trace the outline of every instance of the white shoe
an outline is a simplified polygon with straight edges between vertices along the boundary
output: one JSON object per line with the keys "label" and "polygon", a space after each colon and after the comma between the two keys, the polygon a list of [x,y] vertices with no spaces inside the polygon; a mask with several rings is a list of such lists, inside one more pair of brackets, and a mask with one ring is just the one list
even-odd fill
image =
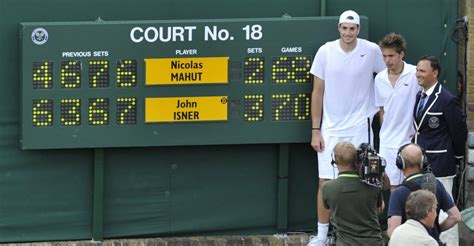
{"label": "white shoe", "polygon": [[321,240],[316,237],[318,236],[310,236],[310,240],[307,245],[308,246],[327,246],[328,239],[327,241],[327,239],[325,240]]}

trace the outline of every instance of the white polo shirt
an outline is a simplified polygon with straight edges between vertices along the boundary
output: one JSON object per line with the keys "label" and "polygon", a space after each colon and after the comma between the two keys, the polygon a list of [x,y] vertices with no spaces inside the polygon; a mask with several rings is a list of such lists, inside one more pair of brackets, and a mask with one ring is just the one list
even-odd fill
{"label": "white polo shirt", "polygon": [[367,117],[371,118],[378,110],[374,103],[373,74],[385,69],[385,66],[380,48],[376,44],[363,39],[357,39],[357,46],[350,52],[345,52],[341,48],[338,40],[328,42],[319,48],[312,65],[310,72],[324,81],[323,111],[322,130],[325,134],[336,136],[344,136],[351,135],[355,129],[363,127],[367,128]]}
{"label": "white polo shirt", "polygon": [[380,146],[388,148],[398,148],[402,145],[411,141],[411,138],[415,132],[413,124],[413,112],[417,93],[421,88],[418,84],[416,77],[416,66],[410,64],[404,63],[403,71],[396,82],[395,87],[392,86],[388,78],[388,73],[387,68],[378,74],[375,79],[375,105],[384,108],[384,117],[380,132]]}

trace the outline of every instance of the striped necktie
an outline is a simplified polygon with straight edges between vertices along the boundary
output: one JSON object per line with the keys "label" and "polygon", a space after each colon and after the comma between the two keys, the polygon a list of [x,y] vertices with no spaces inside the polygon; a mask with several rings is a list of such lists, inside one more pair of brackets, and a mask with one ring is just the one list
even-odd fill
{"label": "striped necktie", "polygon": [[421,115],[421,111],[422,113],[425,104],[426,98],[427,100],[427,95],[426,93],[422,93],[422,94],[419,101],[417,108],[417,112],[416,116],[418,119]]}

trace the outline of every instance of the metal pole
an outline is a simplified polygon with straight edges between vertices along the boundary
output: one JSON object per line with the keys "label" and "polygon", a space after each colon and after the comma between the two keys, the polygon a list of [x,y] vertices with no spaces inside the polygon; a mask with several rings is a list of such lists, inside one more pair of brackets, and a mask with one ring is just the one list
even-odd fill
{"label": "metal pole", "polygon": [[320,16],[326,16],[326,2],[327,4],[326,0],[320,0]]}

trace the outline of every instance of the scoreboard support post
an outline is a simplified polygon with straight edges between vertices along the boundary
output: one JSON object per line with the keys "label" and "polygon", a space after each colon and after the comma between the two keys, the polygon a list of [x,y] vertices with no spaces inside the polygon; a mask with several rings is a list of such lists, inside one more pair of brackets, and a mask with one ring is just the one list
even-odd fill
{"label": "scoreboard support post", "polygon": [[93,205],[92,228],[92,241],[99,242],[103,240],[104,204],[104,149],[100,148],[96,148],[94,151],[94,174],[93,193]]}
{"label": "scoreboard support post", "polygon": [[288,227],[288,188],[289,190],[288,184],[289,184],[288,180],[289,158],[289,144],[279,144],[278,180],[278,194],[277,209],[278,213],[277,218],[277,229],[281,231],[285,231]]}

